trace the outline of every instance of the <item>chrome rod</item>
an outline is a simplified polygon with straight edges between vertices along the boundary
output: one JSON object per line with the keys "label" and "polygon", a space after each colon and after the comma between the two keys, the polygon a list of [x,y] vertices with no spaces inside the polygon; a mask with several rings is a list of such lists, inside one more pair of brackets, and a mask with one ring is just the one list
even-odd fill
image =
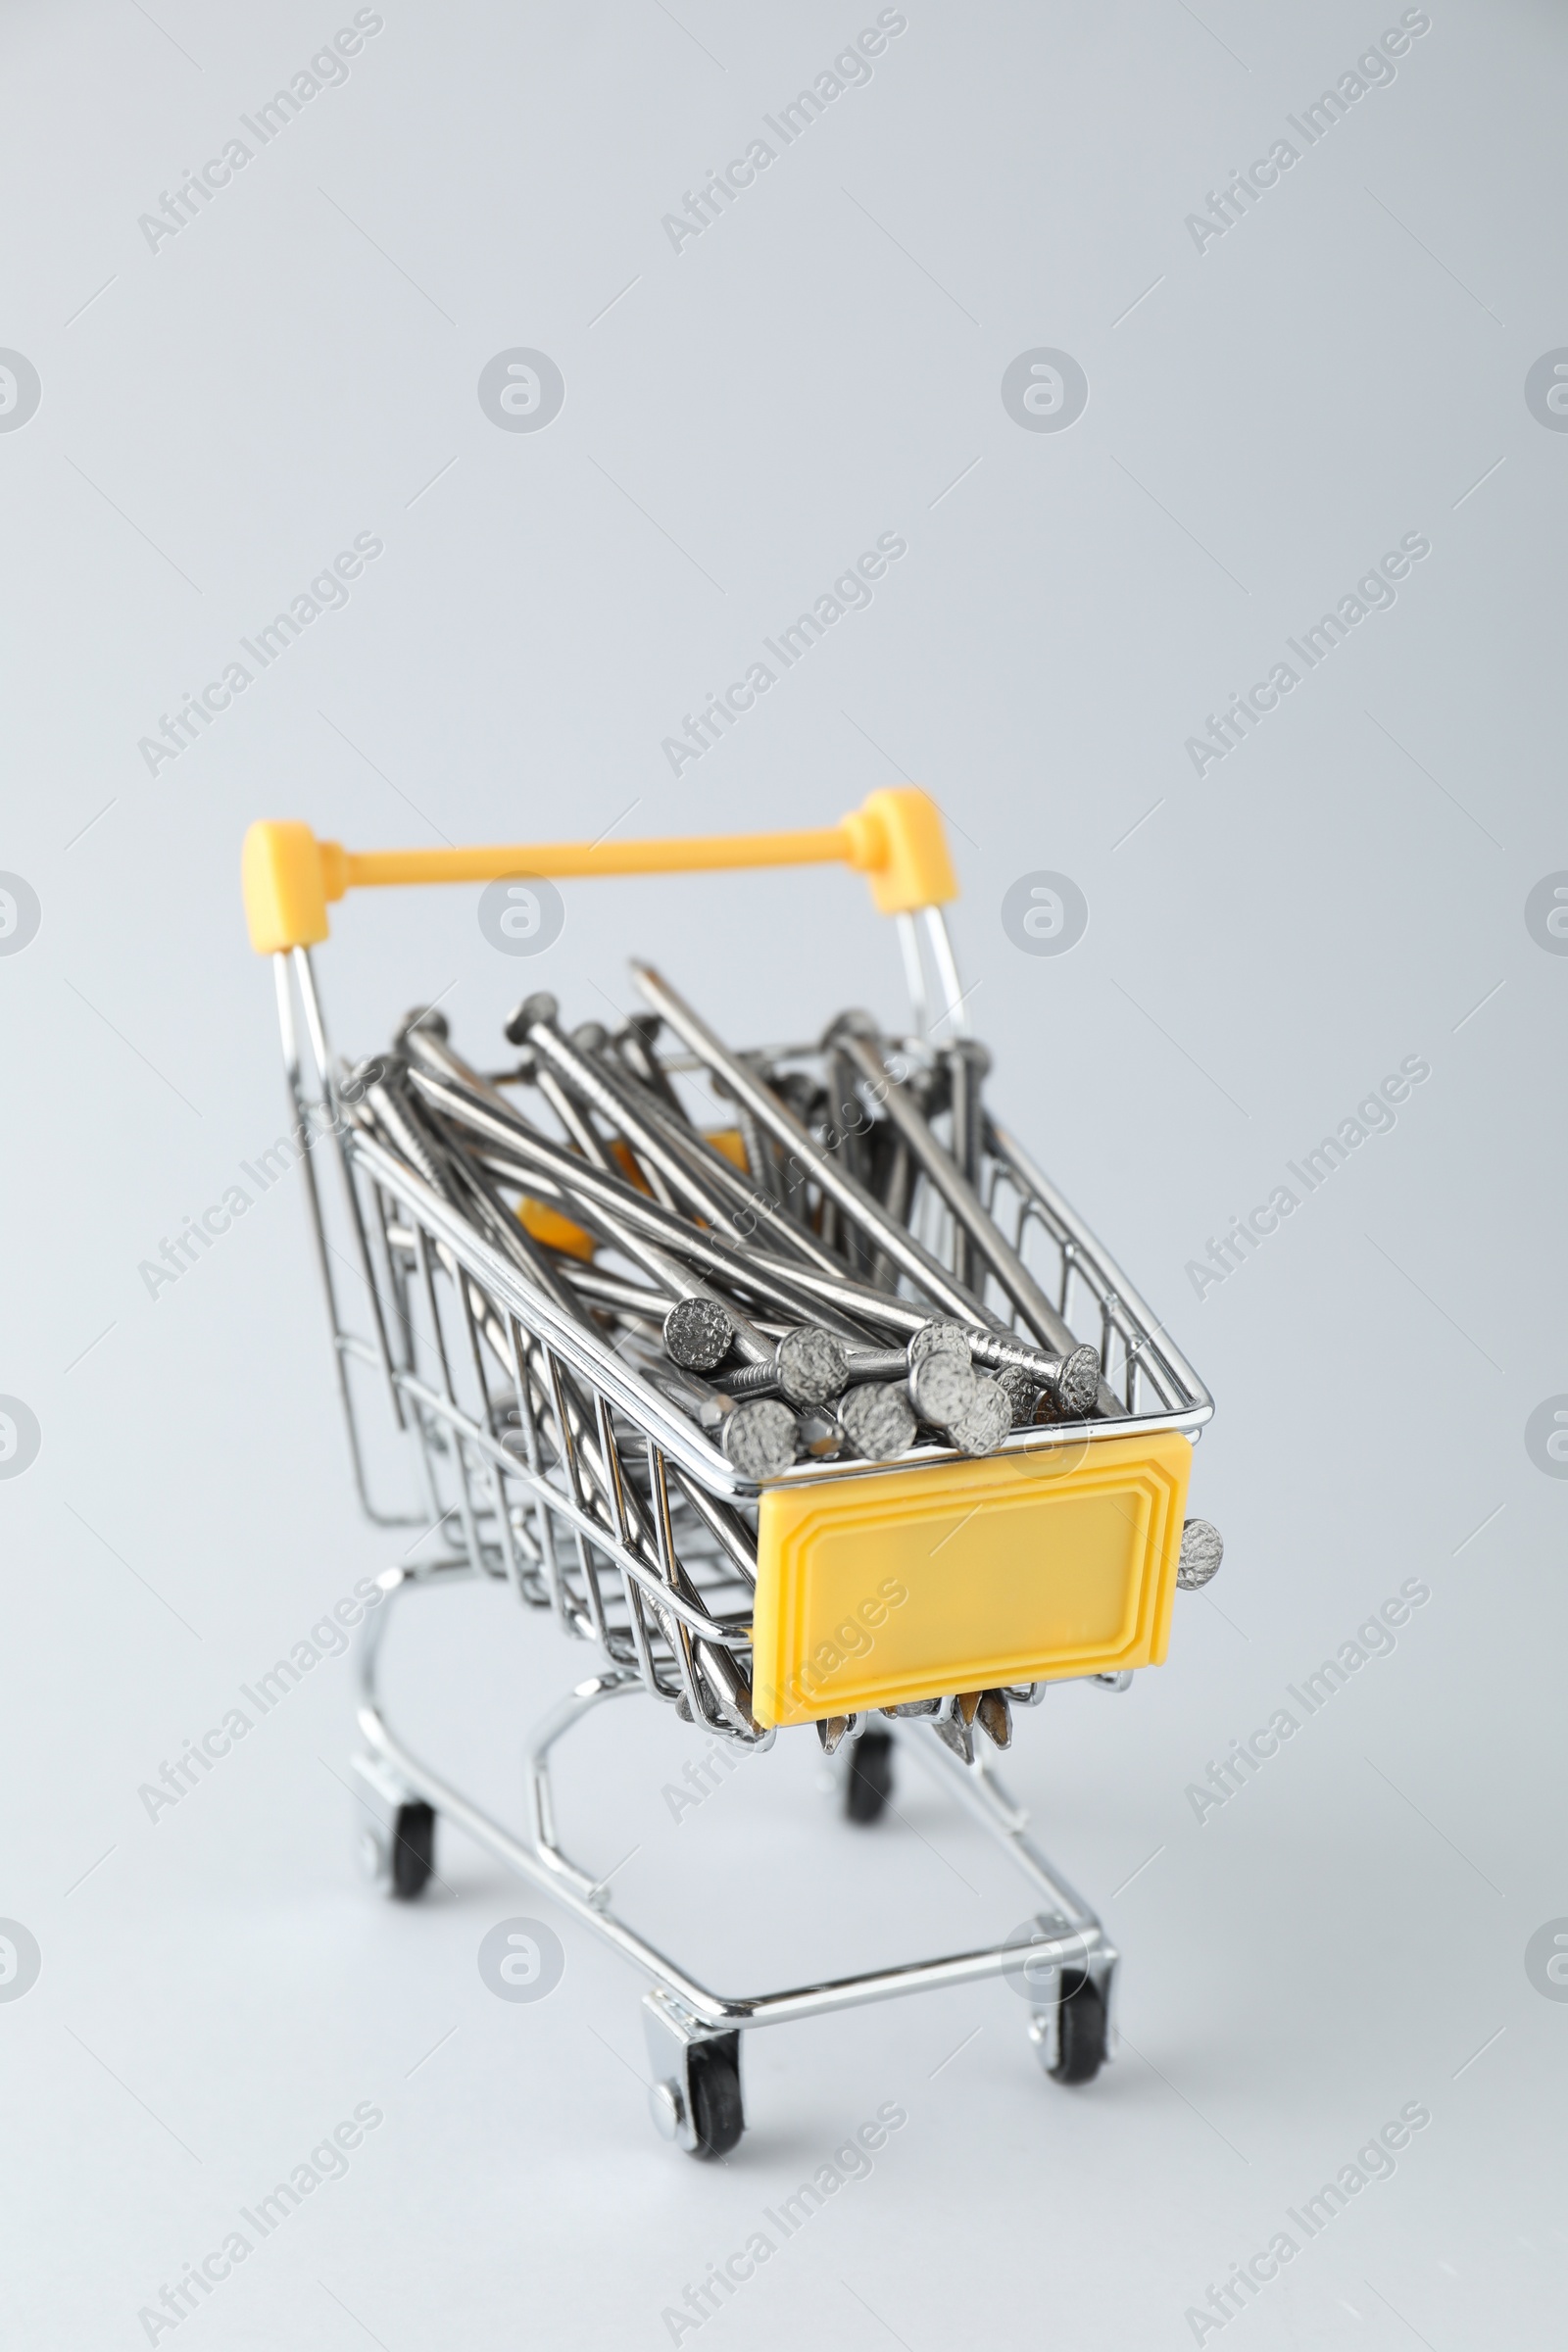
{"label": "chrome rod", "polygon": [[1027,1320],[1041,1344],[1063,1355],[1071,1352],[1079,1343],[986,1210],[976,1191],[934,1135],[906,1085],[893,1079],[867,1039],[845,1030],[836,1041],[861,1080],[871,1089],[921,1169],[959,1221],[1006,1294]]}
{"label": "chrome rod", "polygon": [[[627,1672],[612,1672],[581,1683],[538,1727],[529,1747],[530,1811],[539,1834],[527,1841],[504,1827],[417,1759],[391,1729],[377,1690],[378,1660],[393,1603],[417,1576],[400,1567],[378,1579],[386,1597],[367,1624],[361,1650],[358,1724],[367,1742],[416,1793],[480,1845],[592,1930],[707,2026],[747,2030],[797,2022],[917,1992],[993,1979],[1012,1971],[1112,1964],[1115,1955],[1095,1916],[1039,1856],[983,1782],[971,1783],[970,1808],[1067,1923],[1067,1933],[1020,1946],[1012,1941],[755,1995],[728,1995],[710,1990],[611,1911],[602,1883],[565,1856],[555,1835],[548,1759],[551,1748],[597,1706],[637,1687]],[[445,1572],[457,1578],[466,1566]]]}

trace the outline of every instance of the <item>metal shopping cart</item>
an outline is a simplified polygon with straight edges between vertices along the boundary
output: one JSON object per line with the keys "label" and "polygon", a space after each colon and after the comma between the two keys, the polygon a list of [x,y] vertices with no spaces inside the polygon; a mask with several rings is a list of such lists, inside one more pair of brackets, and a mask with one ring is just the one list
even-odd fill
{"label": "metal shopping cart", "polygon": [[[374,1822],[366,1854],[388,1893],[415,1896],[430,1877],[437,1815],[548,1894],[643,1972],[655,2123],[689,2153],[723,2154],[742,2135],[741,2034],[895,1996],[1006,1974],[1026,1996],[1039,2062],[1058,2082],[1086,2082],[1111,2054],[1115,1953],[1094,1912],[1038,1851],[985,1753],[1010,1740],[1013,1710],[1072,1679],[1118,1690],[1165,1655],[1174,1590],[1207,1582],[1221,1550],[1213,1528],[1183,1516],[1192,1447],[1213,1402],[1180,1351],[1072,1209],[987,1108],[942,906],[957,894],[937,810],[917,790],[884,790],[833,829],[756,836],[354,855],[292,822],[253,825],[244,844],[244,893],[253,946],[273,958],[289,1092],[360,1500],[376,1525],[435,1528],[435,1555],[382,1574],[360,1652],[358,1786]],[[433,882],[506,883],[525,910],[556,878],[834,862],[859,869],[899,932],[914,1021],[893,1042],[852,1015],[817,1043],[734,1055],[660,973],[633,967],[652,1013],[618,1035],[564,1036],[542,996],[509,1028],[563,1119],[553,1140],[509,1109],[508,1074],[474,1071],[428,1015],[399,1033],[410,1075],[399,1112],[379,1059],[342,1065],[330,1054],[311,952],[328,936],[327,906],[353,888]],[[1038,1906],[1029,1928],[992,1946],[751,1996],[714,1993],[614,1913],[606,1886],[562,1849],[551,1796],[554,1747],[600,1705],[640,1690],[720,1743],[765,1749],[782,1727],[810,1724],[843,1768],[850,1817],[873,1821],[890,1791],[894,1745],[935,1774],[1015,1861]],[[531,1736],[526,1832],[502,1826],[409,1750],[377,1695],[377,1660],[399,1598],[474,1579],[500,1586],[600,1653],[599,1663]],[[767,1452],[782,1405],[736,1405],[748,1391],[779,1398],[785,1331],[877,1331],[896,1380],[861,1389],[861,1451],[811,1442],[808,1407],[780,1458]],[[744,1296],[766,1344],[709,1411],[700,1380],[670,1363],[607,1238],[658,1269],[679,1252],[693,1298]],[[972,1355],[973,1396],[1009,1398],[1000,1426],[897,1422],[945,1316]],[[365,1391],[376,1391],[422,1482],[417,1509],[388,1512],[372,1502]],[[718,1130],[693,1123],[678,1090],[704,1080],[723,1106]]]}

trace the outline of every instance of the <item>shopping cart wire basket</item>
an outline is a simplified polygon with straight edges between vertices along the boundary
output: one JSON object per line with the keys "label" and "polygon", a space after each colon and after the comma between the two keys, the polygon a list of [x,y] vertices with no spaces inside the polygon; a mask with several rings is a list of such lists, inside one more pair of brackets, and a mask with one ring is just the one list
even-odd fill
{"label": "shopping cart wire basket", "polygon": [[[1010,1741],[1013,1711],[1064,1680],[1118,1690],[1165,1656],[1175,1590],[1204,1584],[1220,1560],[1215,1530],[1184,1515],[1193,1446],[1213,1402],[1178,1348],[1081,1220],[986,1106],[944,907],[957,894],[938,809],[914,788],[879,791],[837,827],[760,835],[353,854],[293,822],[251,826],[242,878],[252,946],[272,957],[295,1132],[303,1173],[359,1496],[374,1523],[433,1532],[385,1574],[360,1648],[358,1789],[374,1822],[366,1850],[388,1892],[415,1895],[429,1879],[438,1815],[558,1901],[642,1970],[655,2122],[689,2153],[723,2154],[742,2134],[741,2032],[942,1985],[1005,1975],[1026,1994],[1040,2062],[1060,2081],[1087,2082],[1111,2053],[1115,1953],[1094,1913],[1038,1851],[984,1751]],[[604,1884],[564,1854],[555,1830],[549,1760],[557,1740],[607,1700],[641,1691],[718,1741],[763,1749],[783,1726],[811,1724],[842,1764],[850,1817],[875,1819],[891,1788],[894,1744],[935,1774],[1015,1859],[1039,1902],[1031,1924],[997,1945],[749,1997],[713,1993],[616,1916]],[[328,907],[354,888],[706,871],[829,861],[860,870],[898,931],[913,1024],[890,1043],[865,1016],[846,1016],[817,1044],[734,1055],[653,966],[632,967],[651,1013],[612,1042],[556,1027],[553,999],[529,999],[510,1028],[562,1132],[520,1118],[508,1080],[473,1069],[430,1015],[404,1024],[395,1086],[383,1059],[339,1064],[329,1049],[311,952],[329,937]],[[531,1738],[527,1832],[505,1828],[416,1757],[390,1726],[377,1691],[377,1660],[398,1596],[475,1578],[503,1584],[601,1660]],[[709,1392],[646,1319],[648,1269],[697,1317],[722,1296],[750,1363]],[[377,1503],[363,1413],[373,1409],[416,1466],[417,1507]],[[802,1359],[899,1377],[805,1404],[785,1357],[804,1329]],[[705,1077],[724,1107],[720,1128],[693,1125],[676,1086]],[[956,1349],[963,1410],[907,1405],[936,1394]],[[849,1126],[815,1115],[836,1100]]]}

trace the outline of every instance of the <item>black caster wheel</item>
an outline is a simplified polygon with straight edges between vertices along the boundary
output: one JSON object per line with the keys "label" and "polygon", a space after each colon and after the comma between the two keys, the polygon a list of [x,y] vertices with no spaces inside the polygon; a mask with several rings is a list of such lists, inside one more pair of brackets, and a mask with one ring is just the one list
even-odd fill
{"label": "black caster wheel", "polygon": [[864,1731],[852,1746],[845,1786],[845,1809],[849,1820],[864,1826],[873,1823],[881,1816],[894,1788],[893,1737],[886,1729],[874,1726]]}
{"label": "black caster wheel", "polygon": [[391,1862],[390,1892],[395,1899],[411,1900],[421,1894],[433,1872],[435,1811],[428,1803],[416,1800],[398,1806],[391,1833]]}
{"label": "black caster wheel", "polygon": [[738,2144],[744,2132],[744,2117],[739,2075],[739,2036],[726,2034],[698,2042],[692,2048],[688,2065],[693,2126],[697,2143],[691,2152],[699,2157],[723,2157]]}
{"label": "black caster wheel", "polygon": [[1054,2080],[1070,2085],[1093,2082],[1105,2058],[1106,2021],[1103,1997],[1092,1979],[1085,1977],[1061,2001],[1057,2017],[1057,2057],[1049,2071]]}

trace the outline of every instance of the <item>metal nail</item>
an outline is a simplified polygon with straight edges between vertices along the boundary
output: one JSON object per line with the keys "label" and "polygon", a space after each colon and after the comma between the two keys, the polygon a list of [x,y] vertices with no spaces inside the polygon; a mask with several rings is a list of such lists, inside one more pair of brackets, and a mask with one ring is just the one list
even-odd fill
{"label": "metal nail", "polygon": [[[410,1048],[416,1057],[409,1072],[418,1093],[436,1108],[481,1135],[492,1137],[549,1167],[566,1193],[566,1209],[604,1233],[647,1270],[671,1302],[685,1297],[713,1298],[710,1287],[660,1243],[684,1239],[687,1229],[669,1210],[645,1215],[653,1206],[614,1171],[590,1128],[584,1128],[583,1148],[591,1166],[530,1125],[519,1112],[446,1045],[419,1033],[410,1037]],[[739,1307],[717,1300],[731,1316],[733,1345],[752,1361],[770,1361],[773,1348],[749,1322]],[[530,997],[514,1017],[531,1010],[540,1000]],[[531,1027],[552,1038],[555,1033],[536,1020]],[[541,1086],[552,1078],[548,1069],[539,1072]]]}
{"label": "metal nail", "polygon": [[894,1381],[907,1376],[908,1366],[907,1350],[904,1348],[850,1349],[846,1355],[846,1378],[852,1382],[875,1381],[882,1382]]}
{"label": "metal nail", "polygon": [[1189,1518],[1184,1523],[1176,1584],[1185,1591],[1197,1591],[1206,1585],[1217,1572],[1223,1557],[1223,1541],[1218,1529],[1204,1519]]}
{"label": "metal nail", "polygon": [[573,1292],[596,1307],[602,1307],[648,1322],[662,1323],[667,1301],[662,1294],[650,1286],[606,1273],[571,1256],[551,1252],[552,1261]]}
{"label": "metal nail", "polygon": [[951,1322],[936,1321],[927,1323],[911,1335],[908,1345],[908,1362],[911,1370],[929,1356],[941,1353],[969,1360],[971,1334],[970,1327]]}
{"label": "metal nail", "polygon": [[[544,1086],[547,1073],[607,1124],[635,1157],[642,1179],[662,1205],[673,1210],[678,1200],[698,1214],[712,1214],[713,1202],[710,1191],[699,1186],[626,1100],[626,1081],[595,1057],[576,1038],[568,1039],[552,1018],[534,1020],[525,1037],[541,1063],[535,1079],[565,1122],[557,1097]],[[606,1034],[599,1024],[589,1026],[589,1034],[603,1044]]]}
{"label": "metal nail", "polygon": [[944,1431],[956,1433],[973,1410],[977,1378],[970,1366],[966,1349],[961,1353],[940,1350],[923,1355],[912,1364],[907,1380],[908,1396],[919,1420]]}
{"label": "metal nail", "polygon": [[[918,1310],[858,1287],[847,1293],[844,1280],[833,1281],[801,1265],[725,1241],[723,1227],[711,1226],[706,1235],[633,1189],[619,1172],[594,1169],[558,1141],[529,1124],[502,1097],[476,1099],[470,1089],[453,1087],[417,1066],[411,1073],[417,1091],[440,1113],[482,1141],[482,1162],[502,1179],[543,1193],[591,1229],[610,1231],[612,1216],[617,1246],[630,1247],[622,1238],[628,1230],[668,1255],[676,1254],[707,1276],[775,1302],[794,1318],[830,1314],[840,1295],[850,1297],[858,1319],[899,1328],[921,1321]],[[702,1289],[683,1278],[679,1289]],[[771,1352],[764,1342],[760,1361]]]}
{"label": "metal nail", "polygon": [[1026,1427],[1033,1424],[1038,1403],[1043,1391],[1039,1384],[1027,1373],[1017,1367],[1007,1365],[995,1375],[1008,1398],[1012,1415],[1012,1428]]}
{"label": "metal nail", "polygon": [[738,1403],[723,1421],[720,1443],[727,1459],[745,1480],[760,1482],[780,1476],[796,1460],[798,1438],[797,1421],[787,1406],[777,1400],[764,1398]]}
{"label": "metal nail", "polygon": [[[910,1232],[893,1223],[870,1192],[832,1154],[821,1151],[784,1102],[759,1082],[699,1016],[650,965],[633,962],[632,974],[645,997],[709,1067],[721,1074],[732,1091],[788,1149],[815,1180],[820,1190],[854,1221],[938,1304],[955,1317],[984,1327],[991,1319],[983,1304],[966,1292]],[[852,1037],[845,1044],[852,1053],[862,1050]],[[877,1080],[884,1079],[878,1063],[870,1056]]]}
{"label": "metal nail", "polygon": [[734,1376],[728,1385],[736,1396],[776,1392],[795,1404],[822,1403],[842,1391],[848,1378],[849,1351],[834,1334],[809,1324],[789,1331],[779,1340],[771,1364],[752,1366]]}
{"label": "metal nail", "polygon": [[837,1412],[848,1439],[858,1454],[869,1460],[891,1459],[908,1450],[915,1444],[916,1420],[904,1383],[868,1383],[848,1389],[838,1402]]}
{"label": "metal nail", "polygon": [[694,1296],[681,1298],[665,1313],[662,1329],[665,1348],[672,1361],[688,1370],[709,1371],[717,1366],[729,1351],[735,1337],[735,1323],[726,1308],[714,1298]]}
{"label": "metal nail", "polygon": [[943,1713],[936,1718],[933,1727],[937,1735],[964,1764],[972,1766],[975,1759],[973,1737],[970,1728],[958,1717],[954,1714]]}
{"label": "metal nail", "polygon": [[[991,1055],[978,1041],[961,1040],[944,1055],[950,1085],[952,1155],[959,1172],[972,1189],[978,1190],[982,1169],[984,1113],[981,1091],[982,1081],[991,1066]],[[982,1287],[984,1278],[979,1269],[974,1242],[961,1220],[954,1220],[955,1272],[971,1289]]]}
{"label": "metal nail", "polygon": [[949,1428],[953,1443],[965,1454],[978,1457],[991,1453],[1001,1445],[1012,1427],[1012,1402],[1000,1382],[988,1375],[971,1376],[971,1394],[959,1416]]}
{"label": "metal nail", "polygon": [[1026,1265],[996,1226],[973,1186],[933,1134],[906,1085],[892,1079],[879,1054],[864,1038],[847,1034],[841,1046],[897,1127],[924,1174],[967,1231],[988,1267],[1044,1347],[1066,1355],[1077,1346],[1076,1340]]}
{"label": "metal nail", "polygon": [[1078,1346],[1065,1355],[1052,1356],[1004,1335],[991,1332],[976,1332],[968,1335],[971,1357],[994,1373],[1012,1368],[1031,1378],[1062,1410],[1052,1417],[1080,1419],[1104,1407],[1100,1355],[1093,1346]]}
{"label": "metal nail", "polygon": [[654,1092],[673,1116],[684,1122],[686,1115],[677,1094],[653,1047],[662,1025],[658,1015],[645,1013],[632,1015],[610,1041],[612,1049],[637,1080]]}
{"label": "metal nail", "polygon": [[1000,1749],[1006,1749],[1011,1745],[1012,1731],[1010,1710],[1006,1697],[1001,1690],[991,1690],[981,1695],[977,1712],[977,1719],[982,1730],[994,1745]]}
{"label": "metal nail", "polygon": [[525,998],[504,1024],[504,1034],[510,1044],[520,1047],[526,1042],[528,1033],[535,1021],[554,1021],[559,1013],[559,1001],[550,991],[538,991]]}
{"label": "metal nail", "polygon": [[[775,1236],[780,1249],[800,1251],[835,1274],[843,1269],[787,1220],[716,1152],[614,1065],[580,1049],[576,1040],[566,1040],[553,1022],[537,1021],[528,1032],[528,1041],[567,1085],[621,1133],[664,1206],[673,1208],[677,1200],[711,1226],[755,1232],[760,1224]],[[741,1215],[750,1221],[743,1230],[737,1221]]]}

